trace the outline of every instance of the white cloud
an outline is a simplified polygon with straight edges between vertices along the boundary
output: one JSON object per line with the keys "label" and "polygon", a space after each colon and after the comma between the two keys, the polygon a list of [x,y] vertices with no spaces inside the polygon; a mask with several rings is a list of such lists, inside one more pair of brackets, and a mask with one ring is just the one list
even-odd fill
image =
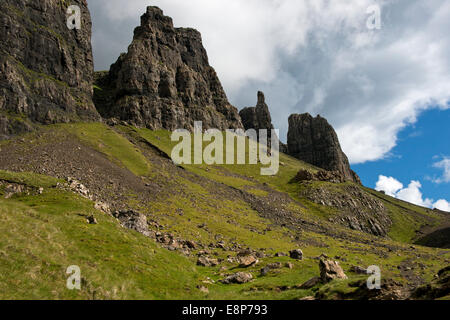
{"label": "white cloud", "polygon": [[[446,0],[360,0],[356,1],[340,0],[189,0],[132,0],[123,5],[123,0],[89,0],[90,8],[94,15],[94,52],[97,69],[106,69],[130,43],[132,33],[147,5],[157,5],[174,18],[175,25],[194,27],[201,31],[211,64],[215,67],[232,103],[240,108],[255,104],[255,94],[258,89],[265,91],[276,127],[280,129],[282,139],[287,132],[287,119],[290,114],[308,112],[326,117],[337,130],[343,148],[352,163],[360,163],[385,157],[396,144],[398,132],[407,125],[414,122],[421,111],[435,105],[446,110],[450,96],[450,37],[446,34],[450,28],[450,2]],[[366,29],[367,8],[377,2],[382,7],[382,30],[370,30]]]}
{"label": "white cloud", "polygon": [[400,190],[403,189],[403,184],[394,178],[392,177],[388,177],[381,175],[380,176],[375,188],[378,191],[383,191],[388,195],[395,197],[396,193]]}
{"label": "white cloud", "polygon": [[421,190],[422,186],[419,181],[411,181],[407,188],[403,188],[403,184],[396,179],[392,177],[388,177],[380,175],[375,189],[378,191],[384,191],[386,194],[401,200],[409,202],[419,206],[431,208],[437,208],[437,209],[450,212],[450,204],[447,200],[441,199],[435,202],[431,199],[427,198],[424,199]]}
{"label": "white cloud", "polygon": [[422,186],[420,182],[418,181],[411,181],[408,187],[404,189],[399,190],[396,194],[397,198],[420,206],[427,207],[432,207],[433,205],[432,200],[427,198],[423,200],[423,196],[422,193],[420,189]]}
{"label": "white cloud", "polygon": [[440,161],[433,164],[433,167],[440,169],[444,169],[442,170],[444,171],[442,177],[432,180],[436,183],[441,183],[446,182],[446,183],[450,182],[450,158],[446,157],[444,157],[444,159]]}
{"label": "white cloud", "polygon": [[434,205],[434,207],[440,210],[450,212],[450,203],[448,201],[444,200],[438,200]]}

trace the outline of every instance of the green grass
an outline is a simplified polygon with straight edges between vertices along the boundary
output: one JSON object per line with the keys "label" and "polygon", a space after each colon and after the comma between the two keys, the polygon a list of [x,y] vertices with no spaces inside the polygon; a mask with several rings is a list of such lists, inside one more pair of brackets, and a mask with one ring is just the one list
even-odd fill
{"label": "green grass", "polygon": [[365,188],[366,191],[382,200],[389,211],[393,224],[389,233],[389,235],[393,240],[406,243],[413,243],[417,236],[417,232],[424,226],[428,225],[435,226],[439,225],[440,221],[440,217],[427,208],[420,207],[391,197],[371,189]]}
{"label": "green grass", "polygon": [[62,180],[51,177],[44,175],[37,174],[29,172],[15,172],[0,170],[0,180],[22,184],[32,187],[55,187],[58,182],[63,182]]}
{"label": "green grass", "polygon": [[[256,183],[265,183],[277,190],[286,192],[293,191],[293,187],[287,183],[294,177],[300,169],[307,169],[316,172],[317,168],[293,158],[284,154],[280,154],[280,166],[278,174],[274,176],[261,176],[261,170],[262,164],[260,163],[254,165],[250,164],[220,165],[184,165],[182,166],[196,174],[239,189],[244,190],[249,186],[255,186]],[[164,130],[153,131],[143,128],[138,129],[134,129],[139,135],[150,143],[156,146],[170,157],[173,147],[179,142],[171,142],[170,131]],[[248,142],[246,145],[246,160],[249,156]],[[122,130],[129,130],[131,129],[122,127]],[[226,149],[224,146],[224,156],[226,153]],[[236,148],[234,151],[236,155]],[[208,143],[204,143],[206,146]]]}
{"label": "green grass", "polygon": [[151,168],[150,163],[140,151],[140,150],[124,137],[105,125],[100,123],[76,123],[78,124],[60,125],[56,125],[74,134],[83,142],[106,155],[112,161],[128,169],[137,176],[145,176],[149,175]]}
{"label": "green grass", "polygon": [[[0,299],[172,299],[201,298],[202,296],[195,287],[201,274],[191,261],[177,254],[160,248],[152,241],[135,232],[124,229],[112,218],[94,210],[93,203],[72,194],[56,190],[47,190],[43,195],[22,197],[11,200],[0,200],[0,231],[2,235],[0,239]],[[66,289],[66,268],[71,265],[78,265],[81,269],[83,283],[81,291]],[[94,214],[98,221],[99,225],[89,225],[82,215]]]}

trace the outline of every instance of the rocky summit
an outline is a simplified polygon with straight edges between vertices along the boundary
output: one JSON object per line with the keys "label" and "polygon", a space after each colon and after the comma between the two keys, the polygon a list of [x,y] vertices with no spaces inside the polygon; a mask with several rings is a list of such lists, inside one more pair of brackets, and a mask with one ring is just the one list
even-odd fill
{"label": "rocky summit", "polygon": [[[259,134],[259,130],[268,130],[267,138],[270,142],[271,136],[271,130],[274,129],[269,108],[265,101],[265,97],[264,92],[258,91],[257,96],[257,103],[256,107],[247,107],[243,109],[239,112],[243,125],[246,130],[253,129],[257,130],[257,134]],[[287,152],[287,146],[280,142],[280,148],[281,152]]]}
{"label": "rocky summit", "polygon": [[51,123],[100,119],[92,101],[93,69],[93,61],[91,45],[91,20],[86,0],[75,0],[70,3],[81,8],[82,28],[70,30],[67,26],[66,15],[67,7],[59,0],[32,1],[20,0],[1,0],[0,5],[0,138],[19,132],[29,131],[35,123],[49,124]]}
{"label": "rocky summit", "polygon": [[336,133],[332,126],[328,122],[328,121],[320,116],[314,117],[307,113],[305,114],[294,114],[289,117],[288,146],[288,153],[294,157],[323,169],[330,171],[337,171],[343,174],[345,178],[349,181],[360,183],[360,180],[356,173],[351,170],[348,159],[342,150]]}
{"label": "rocky summit", "polygon": [[251,129],[259,130],[262,129],[270,130],[274,128],[271,117],[269,109],[265,101],[265,97],[263,92],[259,91],[257,95],[257,103],[256,107],[248,107],[241,110],[239,114],[242,120],[242,124],[246,130]]}
{"label": "rocky summit", "polygon": [[154,7],[148,7],[146,12],[141,18],[141,25],[135,29],[133,40],[126,54],[121,55],[111,68],[105,79],[98,79],[109,88],[112,96],[110,101],[98,100],[98,108],[103,116],[109,118],[114,117],[142,127],[173,130],[178,128],[193,129],[194,121],[202,121],[204,128],[230,129],[243,128],[240,119],[237,109],[230,104],[214,69],[209,65],[207,53],[202,44],[201,34],[194,29],[182,28],[174,28],[172,19],[164,15],[161,9]]}

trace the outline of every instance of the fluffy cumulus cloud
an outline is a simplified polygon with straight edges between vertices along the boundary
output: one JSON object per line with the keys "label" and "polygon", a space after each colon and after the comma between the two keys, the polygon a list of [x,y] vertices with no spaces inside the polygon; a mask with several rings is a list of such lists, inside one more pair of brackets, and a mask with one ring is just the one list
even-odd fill
{"label": "fluffy cumulus cloud", "polygon": [[433,180],[433,181],[437,183],[446,183],[450,182],[450,158],[448,157],[444,157],[441,161],[434,163],[433,166],[434,167],[438,169],[442,169],[443,171],[443,176]]}
{"label": "fluffy cumulus cloud", "polygon": [[450,212],[450,203],[448,201],[444,200],[438,200],[434,205],[434,207],[440,210]]}
{"label": "fluffy cumulus cloud", "polygon": [[[280,128],[282,138],[287,132],[287,119],[290,114],[308,112],[326,117],[337,130],[343,148],[353,164],[384,158],[395,145],[398,132],[406,125],[414,122],[422,110],[433,107],[448,108],[450,93],[450,40],[447,33],[450,28],[450,2],[446,0],[360,0],[356,1],[338,0],[189,0],[136,0],[125,2],[121,0],[88,0],[93,17],[94,27],[93,43],[96,69],[106,69],[130,43],[132,33],[147,5],[157,5],[174,18],[175,25],[194,27],[202,32],[204,44],[208,51],[211,63],[216,69],[232,103],[239,108],[255,104],[257,89],[265,91],[275,126]],[[375,4],[381,8],[381,29],[367,29],[368,8]]]}
{"label": "fluffy cumulus cloud", "polygon": [[450,212],[450,203],[443,199],[441,199],[435,202],[431,199],[427,198],[424,199],[423,195],[421,191],[422,186],[419,181],[411,181],[409,185],[405,189],[403,184],[396,179],[392,177],[388,177],[381,175],[380,176],[375,188],[378,191],[382,191],[391,196],[399,199],[405,201],[421,206],[431,208],[437,208],[437,209]]}
{"label": "fluffy cumulus cloud", "polygon": [[388,195],[394,197],[399,190],[403,189],[403,184],[394,178],[392,177],[388,177],[381,175],[379,177],[378,183],[377,181],[375,190],[384,192]]}

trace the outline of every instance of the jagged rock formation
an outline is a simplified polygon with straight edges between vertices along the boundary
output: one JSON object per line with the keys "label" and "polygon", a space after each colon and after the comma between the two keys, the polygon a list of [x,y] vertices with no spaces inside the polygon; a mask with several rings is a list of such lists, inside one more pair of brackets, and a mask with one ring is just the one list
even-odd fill
{"label": "jagged rock formation", "polygon": [[246,130],[251,129],[259,130],[264,129],[270,130],[274,128],[272,124],[272,121],[269,109],[265,101],[265,97],[263,92],[259,91],[257,95],[257,103],[256,107],[248,107],[241,110],[239,114],[242,120],[243,125]]}
{"label": "jagged rock formation", "polygon": [[82,26],[80,30],[68,30],[66,16],[67,6],[64,1],[56,0],[35,1],[17,0],[1,0],[0,5],[0,137],[32,129],[32,122],[47,124],[51,123],[100,119],[92,101],[93,69],[93,62],[91,46],[91,21],[86,0],[74,0],[69,4],[80,6],[81,12]]}
{"label": "jagged rock formation", "polygon": [[[241,110],[239,114],[241,118],[243,126],[247,130],[254,129],[258,132],[260,129],[264,129],[268,130],[268,139],[270,142],[271,136],[271,130],[274,129],[270,113],[268,106],[265,102],[265,97],[263,92],[259,91],[257,95],[257,103],[256,107],[248,107]],[[287,152],[287,146],[280,142],[280,152]]]}
{"label": "jagged rock formation", "polygon": [[114,117],[134,124],[152,129],[163,129],[173,130],[179,128],[193,129],[194,121],[203,121],[203,128],[216,128],[224,130],[230,128],[243,128],[237,109],[230,105],[215,71],[209,64],[206,51],[203,46],[200,33],[194,29],[174,28],[171,18],[163,15],[163,11],[156,7],[148,7],[146,12],[141,18],[141,25],[134,30],[134,38],[128,49],[128,53],[121,55],[116,63],[112,65],[108,75],[100,81],[114,95],[110,102],[99,100],[98,109],[104,117]]}
{"label": "jagged rock formation", "polygon": [[359,178],[356,173],[351,170],[348,159],[342,150],[336,133],[332,126],[323,118],[319,116],[315,118],[307,114],[294,114],[289,117],[288,148],[288,153],[294,157],[311,164],[329,171],[338,171],[342,173],[347,180],[359,183],[361,183]]}

